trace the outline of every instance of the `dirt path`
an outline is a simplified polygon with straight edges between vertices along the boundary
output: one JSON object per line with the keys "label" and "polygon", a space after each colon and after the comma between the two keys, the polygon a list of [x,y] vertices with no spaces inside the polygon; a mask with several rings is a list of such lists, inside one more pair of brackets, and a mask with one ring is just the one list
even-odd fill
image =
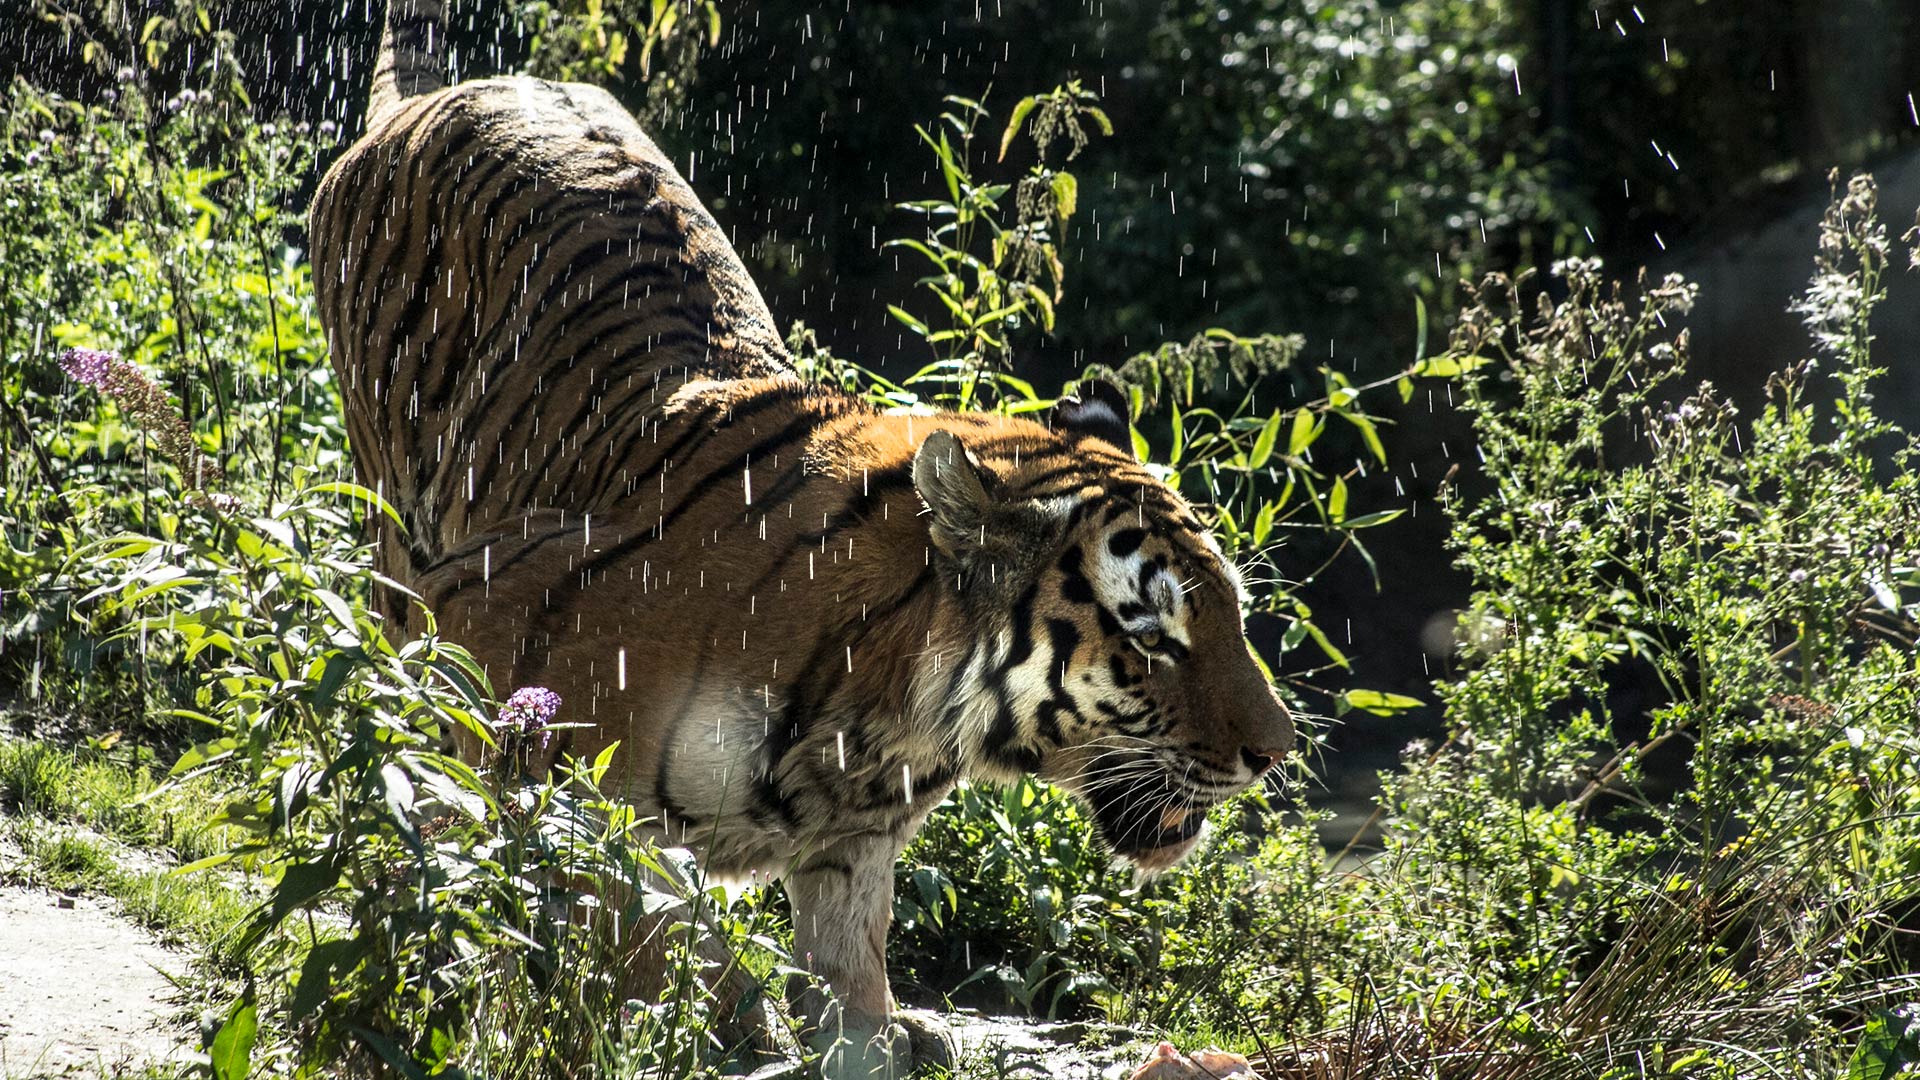
{"label": "dirt path", "polygon": [[187,970],[187,957],[160,947],[148,934],[119,917],[102,901],[83,895],[64,908],[56,894],[33,888],[0,887],[0,1080],[67,1075],[114,1075],[134,1071],[141,1065],[177,1059],[184,1052],[188,1033],[169,1025],[174,987],[166,975]]}

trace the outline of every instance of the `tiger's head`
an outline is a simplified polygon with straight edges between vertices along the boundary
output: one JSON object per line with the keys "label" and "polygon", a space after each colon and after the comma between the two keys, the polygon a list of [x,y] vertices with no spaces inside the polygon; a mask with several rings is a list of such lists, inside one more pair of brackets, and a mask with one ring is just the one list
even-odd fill
{"label": "tiger's head", "polygon": [[966,710],[979,733],[974,770],[988,776],[1033,772],[1078,795],[1111,850],[1150,872],[1172,865],[1196,845],[1208,808],[1255,783],[1294,746],[1294,721],[1253,659],[1243,635],[1240,578],[1185,500],[1139,465],[1130,452],[1125,399],[1109,384],[1097,384],[1057,407],[1044,441],[1003,453],[1010,440],[1004,431],[937,431],[922,443],[914,459],[914,485],[927,507],[933,556],[963,597],[973,676],[947,685],[971,688]]}

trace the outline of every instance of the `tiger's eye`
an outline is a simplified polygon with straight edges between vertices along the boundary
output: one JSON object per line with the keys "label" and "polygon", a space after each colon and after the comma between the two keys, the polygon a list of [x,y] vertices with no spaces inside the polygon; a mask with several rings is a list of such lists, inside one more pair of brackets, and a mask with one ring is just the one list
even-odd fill
{"label": "tiger's eye", "polygon": [[1163,634],[1157,630],[1152,630],[1134,635],[1135,641],[1144,648],[1151,649],[1159,647],[1163,641]]}

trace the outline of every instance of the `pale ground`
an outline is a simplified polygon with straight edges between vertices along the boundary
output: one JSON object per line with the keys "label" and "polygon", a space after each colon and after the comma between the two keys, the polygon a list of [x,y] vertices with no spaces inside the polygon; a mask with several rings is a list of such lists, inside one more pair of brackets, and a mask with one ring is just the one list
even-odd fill
{"label": "pale ground", "polygon": [[[184,954],[162,948],[148,933],[115,914],[109,901],[83,896],[72,899],[72,908],[61,907],[58,894],[35,888],[0,886],[0,1080],[48,1076],[110,1077],[136,1071],[143,1066],[182,1059],[191,1034],[174,1021],[174,985],[167,976],[185,974],[190,962]],[[0,849],[0,865],[12,853]]]}

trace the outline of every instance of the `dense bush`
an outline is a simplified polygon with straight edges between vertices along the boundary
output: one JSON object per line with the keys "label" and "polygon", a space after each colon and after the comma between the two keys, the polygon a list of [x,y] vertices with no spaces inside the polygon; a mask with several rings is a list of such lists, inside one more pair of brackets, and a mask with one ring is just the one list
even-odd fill
{"label": "dense bush", "polygon": [[[0,586],[9,596],[0,613],[0,693],[25,697],[53,717],[85,710],[133,724],[149,722],[148,705],[178,696],[165,667],[70,620],[71,586],[45,578],[88,538],[130,526],[148,528],[186,477],[141,438],[134,421],[112,400],[78,397],[52,360],[66,346],[108,346],[156,377],[196,422],[193,435],[213,466],[276,493],[293,462],[344,475],[344,434],[303,258],[290,241],[304,219],[295,196],[333,132],[255,119],[230,62],[229,34],[151,25],[144,57],[116,57],[95,40],[85,47],[112,85],[90,102],[67,100],[19,80],[5,87],[7,123],[0,130],[0,348],[0,454],[9,498],[0,507]],[[160,98],[149,85],[150,65],[175,41],[202,46],[195,87]]]}
{"label": "dense bush", "polygon": [[[1097,873],[1056,837],[1070,819],[1026,811],[1011,830],[1038,839],[1012,874],[1027,896],[1001,898],[1029,948],[1072,959],[1060,986],[1078,983],[1119,1016],[1259,1039],[1285,1068],[1341,1069],[1392,1056],[1413,1075],[1830,1075],[1845,1068],[1864,1022],[1880,1025],[1860,1055],[1896,1068],[1894,1004],[1919,992],[1911,943],[1920,879],[1915,673],[1916,487],[1912,440],[1873,413],[1869,318],[1892,252],[1864,177],[1838,195],[1824,225],[1819,271],[1801,306],[1822,352],[1773,380],[1768,408],[1746,423],[1710,387],[1685,385],[1683,316],[1694,293],[1676,279],[1635,290],[1607,284],[1597,263],[1564,262],[1549,281],[1490,279],[1442,362],[1471,373],[1467,393],[1491,490],[1453,503],[1455,558],[1476,577],[1475,605],[1461,617],[1462,676],[1439,685],[1451,732],[1443,745],[1411,748],[1404,770],[1386,777],[1377,832],[1326,863],[1308,826],[1270,815],[1262,838],[1224,836],[1189,869],[1142,889]],[[936,821],[918,855],[930,864],[991,844],[992,828]],[[1642,670],[1660,687],[1652,702],[1619,693]],[[994,824],[1044,801],[988,807]]]}

